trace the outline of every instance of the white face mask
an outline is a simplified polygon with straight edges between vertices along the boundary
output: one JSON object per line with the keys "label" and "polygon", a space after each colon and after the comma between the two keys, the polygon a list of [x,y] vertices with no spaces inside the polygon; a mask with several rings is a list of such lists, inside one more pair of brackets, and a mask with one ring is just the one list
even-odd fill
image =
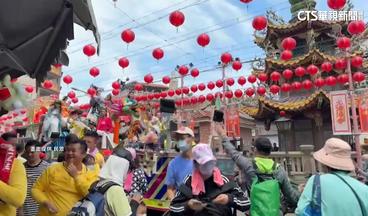
{"label": "white face mask", "polygon": [[180,151],[181,152],[185,152],[189,150],[190,148],[190,147],[187,142],[186,140],[179,140],[177,144]]}
{"label": "white face mask", "polygon": [[202,165],[198,165],[200,166],[198,168],[203,177],[206,178],[211,177],[213,173],[213,171],[216,166],[216,161],[210,161]]}

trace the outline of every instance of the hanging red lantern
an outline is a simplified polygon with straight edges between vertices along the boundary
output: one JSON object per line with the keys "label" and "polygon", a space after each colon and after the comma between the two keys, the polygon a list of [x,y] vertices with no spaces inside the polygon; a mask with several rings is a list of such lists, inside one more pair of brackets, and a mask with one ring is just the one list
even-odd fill
{"label": "hanging red lantern", "polygon": [[160,103],[156,102],[158,103],[154,103],[154,107],[155,109],[159,109],[160,107]]}
{"label": "hanging red lantern", "polygon": [[113,89],[112,92],[113,95],[115,96],[119,95],[120,91],[119,89]]}
{"label": "hanging red lantern", "polygon": [[253,84],[254,83],[256,82],[257,78],[255,75],[249,75],[248,78],[248,82]]}
{"label": "hanging red lantern", "polygon": [[149,100],[153,100],[155,96],[155,94],[153,92],[152,94],[148,94],[147,96]]}
{"label": "hanging red lantern", "polygon": [[270,88],[270,92],[275,95],[276,94],[278,94],[280,90],[280,87],[277,85],[272,85]]}
{"label": "hanging red lantern", "polygon": [[152,55],[156,60],[159,60],[163,58],[164,56],[164,52],[161,48],[157,48],[153,50]]}
{"label": "hanging red lantern", "polygon": [[201,95],[198,97],[198,102],[202,103],[205,102],[206,98],[205,96]]}
{"label": "hanging red lantern", "polygon": [[333,68],[332,63],[328,62],[324,62],[323,64],[322,62],[321,68],[323,72],[327,72],[327,73],[331,71],[332,71]]}
{"label": "hanging red lantern", "polygon": [[162,95],[158,92],[156,93],[154,93],[154,97],[155,99],[159,99],[161,96]]}
{"label": "hanging red lantern", "polygon": [[174,96],[175,92],[175,91],[171,89],[170,90],[169,89],[167,93],[170,97]]}
{"label": "hanging red lantern", "polygon": [[242,63],[238,60],[234,61],[232,64],[232,68],[237,71],[239,71],[242,67]]}
{"label": "hanging red lantern", "polygon": [[195,97],[192,97],[190,100],[192,104],[196,104],[198,101],[199,100]]}
{"label": "hanging red lantern", "polygon": [[334,76],[331,76],[327,77],[325,81],[328,86],[335,86],[337,82],[337,80]]}
{"label": "hanging red lantern", "polygon": [[43,83],[43,87],[46,89],[51,89],[53,86],[53,82],[49,80],[45,80]]}
{"label": "hanging red lantern", "polygon": [[87,93],[91,96],[97,95],[96,94],[96,89],[94,88],[89,88],[87,91]]}
{"label": "hanging red lantern", "polygon": [[312,64],[307,67],[307,72],[312,76],[318,73],[318,67]]}
{"label": "hanging red lantern", "polygon": [[275,82],[279,81],[280,77],[281,79],[281,74],[277,71],[273,71],[275,72],[272,72],[270,76],[271,80]]}
{"label": "hanging red lantern", "polygon": [[28,110],[24,109],[20,111],[22,115],[26,114],[28,112],[26,111]]}
{"label": "hanging red lantern", "polygon": [[229,99],[233,98],[233,92],[231,91],[226,91],[225,93],[225,97]]}
{"label": "hanging red lantern", "polygon": [[134,87],[135,91],[142,91],[143,89],[143,85],[138,83],[137,85],[136,83]]}
{"label": "hanging red lantern", "polygon": [[120,89],[121,87],[120,83],[117,81],[116,81],[112,83],[112,88],[115,89]]}
{"label": "hanging red lantern", "polygon": [[240,98],[244,95],[243,94],[242,90],[238,89],[237,90],[236,89],[234,93],[235,97]]}
{"label": "hanging red lantern", "polygon": [[198,88],[197,85],[192,85],[191,88],[190,88],[193,93],[197,92]]}
{"label": "hanging red lantern", "polygon": [[146,95],[142,95],[141,97],[141,101],[147,101],[148,100],[148,96]]}
{"label": "hanging red lantern", "polygon": [[263,73],[259,73],[258,76],[258,80],[261,82],[266,82],[268,79],[268,75],[267,74],[262,72]]}
{"label": "hanging red lantern", "polygon": [[202,83],[201,82],[198,86],[198,88],[200,91],[204,91],[206,87],[206,85]]}
{"label": "hanging red lantern", "polygon": [[13,113],[13,117],[17,117],[19,114],[15,112]]}
{"label": "hanging red lantern", "polygon": [[63,82],[67,84],[68,86],[71,82],[72,84],[73,79],[70,75],[66,75],[63,79]]}
{"label": "hanging red lantern", "polygon": [[223,87],[223,81],[221,80],[217,80],[216,83],[216,87],[220,88]]}
{"label": "hanging red lantern", "polygon": [[289,69],[287,69],[283,71],[283,77],[287,80],[291,79],[293,76],[293,71]]}
{"label": "hanging red lantern", "polygon": [[21,121],[28,122],[29,118],[28,120],[28,117],[26,117],[22,119],[23,120]]}
{"label": "hanging red lantern", "polygon": [[185,21],[185,17],[184,14],[180,11],[175,11],[170,14],[169,19],[170,23],[174,26],[177,27],[181,26],[184,22]]}
{"label": "hanging red lantern", "polygon": [[296,81],[297,82],[293,82],[292,85],[292,89],[295,91],[297,91],[301,90],[302,86],[302,84],[301,83]]}
{"label": "hanging red lantern", "polygon": [[207,94],[206,99],[209,101],[213,101],[214,99],[214,95],[212,93],[208,93],[210,94]]}
{"label": "hanging red lantern", "polygon": [[165,84],[169,84],[171,82],[171,78],[169,76],[165,76],[162,78],[162,82]]}
{"label": "hanging red lantern", "polygon": [[230,53],[226,52],[222,54],[221,57],[221,61],[223,64],[227,64],[231,62],[232,60],[232,55]]}
{"label": "hanging red lantern", "polygon": [[257,16],[253,19],[252,24],[252,25],[254,29],[259,31],[265,29],[267,26],[267,21],[266,17],[262,16]]}
{"label": "hanging red lantern", "polygon": [[217,92],[216,94],[215,92],[215,98],[219,98],[222,99],[223,95],[221,92]]}
{"label": "hanging red lantern", "polygon": [[26,86],[25,88],[26,92],[31,93],[33,92],[34,88],[31,86]]}
{"label": "hanging red lantern", "polygon": [[357,82],[360,82],[365,81],[365,77],[364,73],[360,72],[355,72],[353,75],[353,80]]}
{"label": "hanging red lantern", "polygon": [[124,30],[121,34],[121,39],[128,44],[134,41],[135,37],[135,33],[130,29],[128,29]]}
{"label": "hanging red lantern", "polygon": [[74,104],[78,103],[79,99],[78,101],[78,98],[73,98],[72,101]]}
{"label": "hanging red lantern", "polygon": [[197,42],[200,46],[204,47],[208,45],[210,42],[210,38],[208,34],[204,33],[200,34],[197,38]]}
{"label": "hanging red lantern", "polygon": [[100,70],[96,67],[92,67],[89,72],[92,77],[96,77],[100,74]]}
{"label": "hanging red lantern", "polygon": [[160,97],[162,98],[166,98],[167,97],[167,93],[164,91],[160,93]]}
{"label": "hanging red lantern", "polygon": [[178,71],[180,75],[184,76],[188,74],[189,70],[187,66],[183,65],[179,67]]}
{"label": "hanging red lantern", "polygon": [[347,84],[345,83],[349,82],[349,78],[347,74],[341,74],[337,77],[337,81],[341,84]]}
{"label": "hanging red lantern", "polygon": [[250,88],[246,89],[245,93],[248,97],[252,97],[254,95],[255,91],[253,88]]}
{"label": "hanging red lantern", "polygon": [[284,39],[283,40],[281,44],[282,46],[285,50],[291,50],[295,49],[296,45],[296,41],[295,39],[291,37],[288,37]]}
{"label": "hanging red lantern", "polygon": [[305,90],[309,90],[313,87],[313,83],[309,80],[304,80],[302,83],[303,87]]}
{"label": "hanging red lantern", "polygon": [[92,45],[85,45],[83,48],[83,52],[86,56],[90,57],[94,55],[96,52],[96,50],[94,46]]}
{"label": "hanging red lantern", "polygon": [[182,92],[185,94],[189,94],[190,91],[188,87],[183,87]]}
{"label": "hanging red lantern", "polygon": [[235,82],[233,78],[228,78],[226,81],[227,85],[229,86],[233,86]]}
{"label": "hanging red lantern", "polygon": [[317,78],[314,82],[315,86],[319,88],[323,87],[325,84],[325,80],[322,78]]}
{"label": "hanging red lantern", "polygon": [[144,76],[144,81],[148,84],[152,83],[154,79],[152,75],[150,74],[148,74]]}
{"label": "hanging red lantern", "polygon": [[281,55],[281,59],[285,61],[287,61],[291,59],[292,59],[293,55],[292,51],[288,50],[283,50],[285,51],[282,51]]}
{"label": "hanging red lantern", "polygon": [[346,2],[346,0],[327,0],[328,7],[335,10],[339,10],[343,8],[345,6]]}
{"label": "hanging red lantern", "polygon": [[280,111],[279,115],[281,116],[279,117],[285,117],[286,116],[286,112],[284,111]]}
{"label": "hanging red lantern", "polygon": [[344,70],[346,68],[347,64],[348,63],[344,60],[346,59],[339,59],[337,60],[336,60],[335,64],[335,68],[338,70]]}
{"label": "hanging red lantern", "polygon": [[182,90],[179,88],[175,90],[175,94],[178,95],[178,96],[182,94]]}
{"label": "hanging red lantern", "polygon": [[266,91],[265,87],[261,86],[257,88],[257,91],[258,95],[262,96],[265,95]]}
{"label": "hanging red lantern", "polygon": [[288,83],[284,83],[283,85],[282,83],[281,90],[281,91],[285,92],[289,92],[291,90],[292,86]]}
{"label": "hanging red lantern", "polygon": [[342,37],[338,38],[336,42],[338,47],[341,49],[346,49],[350,48],[351,44],[350,39],[346,37]]}
{"label": "hanging red lantern", "polygon": [[123,69],[128,67],[129,65],[129,60],[125,57],[121,57],[123,58],[120,58],[118,62],[119,66]]}
{"label": "hanging red lantern", "polygon": [[363,62],[363,58],[360,56],[354,56],[351,60],[351,65],[356,68],[360,68],[362,66]]}
{"label": "hanging red lantern", "polygon": [[350,34],[353,35],[363,33],[365,30],[365,24],[363,20],[359,20],[355,21],[351,21],[349,24],[347,29]]}
{"label": "hanging red lantern", "polygon": [[249,3],[253,0],[239,0],[243,3]]}
{"label": "hanging red lantern", "polygon": [[238,79],[238,84],[242,86],[246,83],[246,78],[244,76],[240,76]]}
{"label": "hanging red lantern", "polygon": [[304,76],[305,72],[305,71],[304,67],[297,67],[295,70],[295,76],[300,77]]}
{"label": "hanging red lantern", "polygon": [[68,97],[71,99],[76,97],[76,95],[74,91],[71,91],[68,93]]}
{"label": "hanging red lantern", "polygon": [[191,71],[191,76],[194,78],[199,76],[199,70],[197,68],[193,68]]}
{"label": "hanging red lantern", "polygon": [[176,106],[182,106],[183,105],[182,100],[176,100],[175,103]]}
{"label": "hanging red lantern", "polygon": [[211,81],[207,84],[207,88],[211,90],[213,90],[215,88],[215,84]]}

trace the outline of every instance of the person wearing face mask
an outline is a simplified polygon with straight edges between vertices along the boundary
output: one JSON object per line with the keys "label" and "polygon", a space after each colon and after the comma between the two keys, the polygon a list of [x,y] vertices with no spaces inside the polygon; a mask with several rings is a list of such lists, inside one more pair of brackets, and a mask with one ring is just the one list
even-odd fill
{"label": "person wearing face mask", "polygon": [[191,174],[186,177],[183,184],[180,186],[179,191],[171,203],[170,208],[170,215],[179,215],[184,216],[188,215],[199,216],[205,215],[216,216],[234,215],[235,210],[245,211],[250,208],[250,202],[245,194],[238,185],[221,174],[221,172],[216,165],[216,159],[209,144],[197,144],[193,149],[194,168]]}
{"label": "person wearing face mask", "polygon": [[183,182],[184,178],[191,173],[193,169],[192,152],[192,146],[194,142],[194,134],[192,130],[188,127],[184,127],[176,131],[177,148],[180,152],[180,154],[176,156],[173,160],[171,160],[168,166],[166,178],[167,192],[167,196],[170,201],[174,198],[176,191]]}

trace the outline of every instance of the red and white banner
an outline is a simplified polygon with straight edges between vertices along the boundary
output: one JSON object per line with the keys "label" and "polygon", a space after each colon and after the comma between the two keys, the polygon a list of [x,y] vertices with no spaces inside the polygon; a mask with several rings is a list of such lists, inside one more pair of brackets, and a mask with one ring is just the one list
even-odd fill
{"label": "red and white banner", "polygon": [[332,124],[333,134],[336,135],[346,135],[351,134],[351,126],[349,110],[348,103],[348,96],[347,91],[332,91],[334,92],[330,92],[330,102],[331,110]]}
{"label": "red and white banner", "polygon": [[240,119],[238,107],[228,107],[225,114],[226,127],[227,135],[230,137],[240,137]]}

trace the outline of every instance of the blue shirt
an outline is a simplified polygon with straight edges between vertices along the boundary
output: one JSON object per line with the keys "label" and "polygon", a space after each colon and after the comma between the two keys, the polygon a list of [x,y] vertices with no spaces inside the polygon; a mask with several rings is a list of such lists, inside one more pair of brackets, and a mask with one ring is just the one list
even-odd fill
{"label": "blue shirt", "polygon": [[187,175],[191,174],[193,169],[193,160],[184,158],[180,155],[178,155],[171,161],[170,162],[168,166],[166,178],[166,185],[169,186],[174,186],[175,188],[179,188],[179,186],[183,183],[184,179]]}

